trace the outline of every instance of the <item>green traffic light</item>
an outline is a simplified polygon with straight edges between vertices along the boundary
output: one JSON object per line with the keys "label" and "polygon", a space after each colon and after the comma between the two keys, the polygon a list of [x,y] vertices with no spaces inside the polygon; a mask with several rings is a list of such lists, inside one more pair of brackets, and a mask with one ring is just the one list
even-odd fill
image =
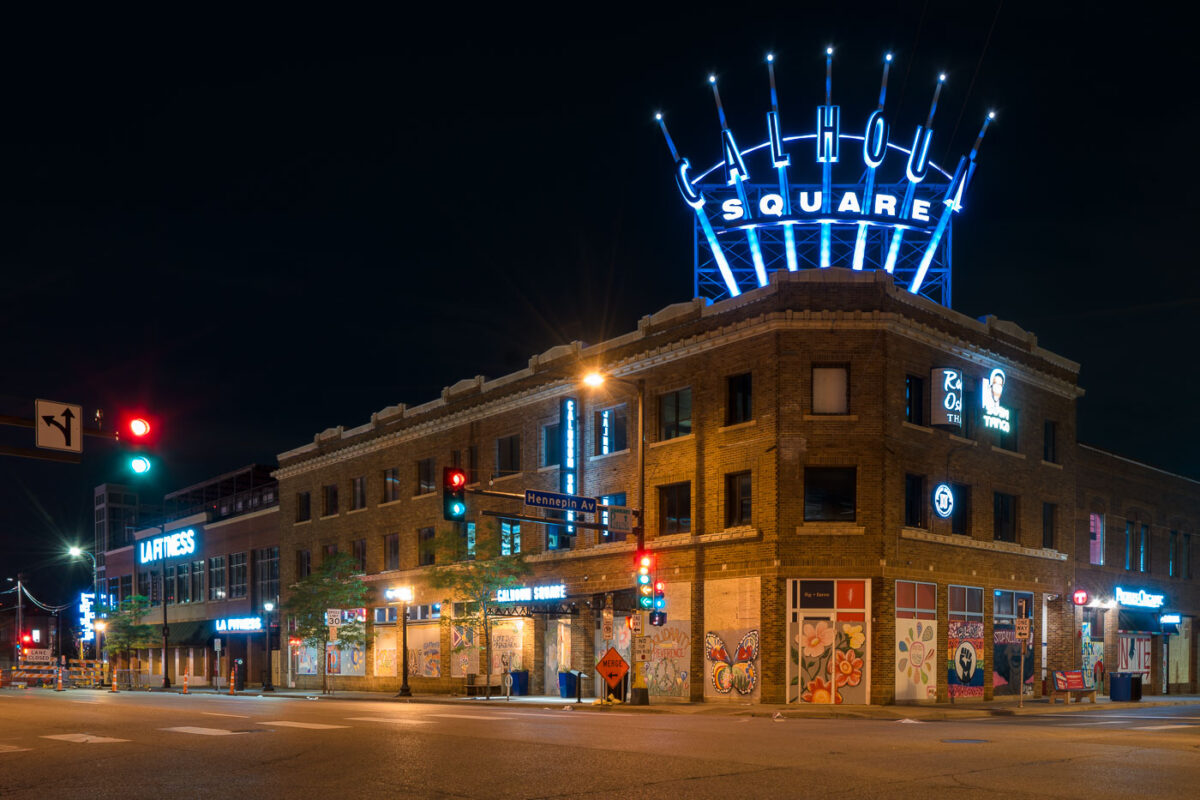
{"label": "green traffic light", "polygon": [[129,464],[132,471],[137,474],[144,474],[150,471],[152,465],[148,457],[139,455],[132,458]]}

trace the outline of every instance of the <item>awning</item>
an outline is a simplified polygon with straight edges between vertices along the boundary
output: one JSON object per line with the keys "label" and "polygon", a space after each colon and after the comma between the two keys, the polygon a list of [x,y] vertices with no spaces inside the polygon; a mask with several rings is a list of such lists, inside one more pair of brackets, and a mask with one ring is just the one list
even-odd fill
{"label": "awning", "polygon": [[[208,620],[173,622],[168,624],[169,631],[167,639],[170,646],[198,646],[207,647],[213,637],[212,621]],[[161,636],[161,626],[152,624],[157,630]]]}
{"label": "awning", "polygon": [[1160,633],[1162,629],[1161,623],[1159,621],[1160,611],[1140,611],[1119,609],[1118,624],[1118,630],[1127,632]]}

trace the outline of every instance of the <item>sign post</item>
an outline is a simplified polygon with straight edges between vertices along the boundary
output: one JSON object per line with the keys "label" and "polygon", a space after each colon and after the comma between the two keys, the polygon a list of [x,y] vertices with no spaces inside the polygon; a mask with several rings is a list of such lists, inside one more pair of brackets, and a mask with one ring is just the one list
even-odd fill
{"label": "sign post", "polygon": [[1030,639],[1031,627],[1031,619],[1027,617],[1020,617],[1015,620],[1016,637],[1020,648],[1020,668],[1018,682],[1018,707],[1023,709],[1024,673],[1026,642]]}
{"label": "sign post", "polygon": [[596,666],[598,674],[602,676],[610,688],[615,690],[629,670],[629,666],[615,648],[611,648],[601,657]]}

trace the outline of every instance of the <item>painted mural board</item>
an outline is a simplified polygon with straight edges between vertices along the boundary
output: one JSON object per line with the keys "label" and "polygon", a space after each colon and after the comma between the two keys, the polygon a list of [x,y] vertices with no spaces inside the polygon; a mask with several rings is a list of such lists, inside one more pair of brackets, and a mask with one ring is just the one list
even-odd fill
{"label": "painted mural board", "polygon": [[947,622],[947,680],[948,694],[952,700],[962,698],[982,699],[984,695],[984,623],[980,621],[965,621],[957,620]]}
{"label": "painted mural board", "polygon": [[452,677],[464,677],[469,674],[477,674],[479,670],[479,648],[476,643],[475,627],[470,624],[463,624],[455,623],[450,626],[450,671]]}
{"label": "painted mural board", "polygon": [[397,677],[397,659],[398,655],[397,644],[397,631],[393,628],[376,627],[373,644],[374,654],[373,674],[377,677]]}
{"label": "painted mural board", "polygon": [[436,678],[441,677],[441,656],[440,623],[408,625],[408,677],[417,677]]}
{"label": "painted mural board", "polygon": [[1015,626],[1011,620],[1006,622],[998,620],[994,622],[993,641],[993,696],[1016,696],[1018,692],[1017,686],[1023,685],[1020,679],[1021,649],[1025,649],[1024,670],[1024,696],[1033,695],[1034,657],[1034,648],[1032,639],[1022,641],[1017,638]]}
{"label": "painted mural board", "polygon": [[501,674],[506,671],[523,669],[522,662],[522,636],[524,628],[524,620],[515,620],[493,621],[491,633],[491,649],[492,653],[491,674]]}
{"label": "painted mural board", "polygon": [[705,586],[705,666],[704,697],[712,699],[749,701],[758,700],[760,693],[760,578],[752,577],[708,581]]}
{"label": "painted mural board", "polygon": [[936,656],[937,634],[937,621],[896,617],[896,643],[895,666],[896,700],[935,700],[937,695],[937,660]]}
{"label": "painted mural board", "polygon": [[690,697],[691,624],[689,620],[673,620],[664,625],[652,628],[649,637],[651,652],[645,668],[648,687],[651,697],[668,697],[686,699]]}
{"label": "painted mural board", "polygon": [[1151,665],[1151,636],[1147,634],[1120,633],[1117,642],[1117,671],[1124,672],[1141,673],[1144,688],[1149,688]]}
{"label": "painted mural board", "polygon": [[817,704],[869,704],[869,626],[867,621],[868,583],[861,579],[804,579],[789,582],[789,592],[792,597],[791,620],[787,628],[789,677],[787,701]]}
{"label": "painted mural board", "polygon": [[1093,640],[1091,633],[1092,629],[1092,622],[1084,621],[1081,625],[1081,666],[1085,686],[1090,689],[1103,687],[1103,678],[1105,669],[1103,641]]}

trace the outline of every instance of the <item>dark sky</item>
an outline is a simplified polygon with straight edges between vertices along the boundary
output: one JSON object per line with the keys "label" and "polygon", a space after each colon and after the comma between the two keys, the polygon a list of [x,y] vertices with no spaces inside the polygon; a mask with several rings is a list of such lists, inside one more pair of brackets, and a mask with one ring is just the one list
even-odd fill
{"label": "dark sky", "polygon": [[[785,134],[808,132],[823,89],[823,49],[835,45],[834,94],[852,131],[873,107],[882,52],[897,54],[887,105],[898,142],[924,114],[935,74],[950,73],[935,127],[934,160],[949,166],[969,147],[986,108],[998,110],[955,233],[955,308],[974,317],[991,312],[1036,332],[1044,346],[1083,363],[1080,440],[1195,477],[1200,439],[1191,402],[1200,392],[1191,356],[1200,288],[1194,251],[1197,105],[1190,91],[1198,61],[1190,26],[1164,15],[1058,10],[1054,4],[903,3],[788,5],[788,9],[679,6],[676,14],[580,13],[587,5],[480,18],[458,5],[445,17],[69,17],[6,21],[0,47],[0,175],[3,362],[0,413],[30,416],[35,396],[118,410],[140,404],[160,415],[165,460],[146,493],[160,494],[304,444],[326,426],[361,424],[387,404],[425,402],[460,378],[519,370],[531,355],[572,339],[593,341],[630,330],[640,316],[691,297],[691,216],[673,187],[670,159],[651,115],[662,109],[681,148],[699,166],[719,159],[718,126],[705,76],[714,70],[742,146],[760,141],[768,99],[763,55],[775,51]],[[65,600],[64,581],[86,584],[91,576],[58,556],[68,541],[91,541],[93,485],[122,477],[113,449],[90,439],[82,466],[0,457],[0,580],[25,568],[47,601]],[[7,428],[0,441],[16,443],[29,432]]]}

